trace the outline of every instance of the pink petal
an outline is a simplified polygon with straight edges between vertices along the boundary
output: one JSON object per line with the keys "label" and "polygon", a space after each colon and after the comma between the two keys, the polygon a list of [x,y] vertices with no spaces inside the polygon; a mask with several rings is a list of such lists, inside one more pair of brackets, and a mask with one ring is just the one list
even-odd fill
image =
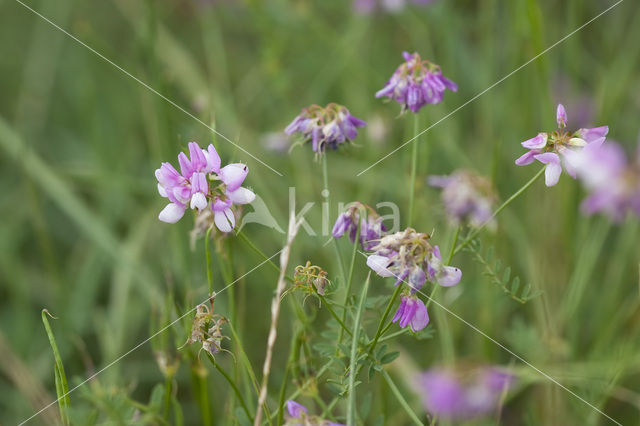
{"label": "pink petal", "polygon": [[367,259],[367,265],[373,270],[380,276],[385,277],[390,277],[395,275],[390,271],[387,268],[389,261],[390,260],[386,257],[378,255],[370,255]]}
{"label": "pink petal", "polygon": [[545,185],[549,187],[556,185],[558,182],[561,174],[562,168],[559,164],[553,163],[548,163],[545,169]]}
{"label": "pink petal", "polygon": [[546,146],[548,137],[546,133],[539,133],[537,136],[521,143],[522,146],[529,149],[541,149],[545,147]]}
{"label": "pink petal", "polygon": [[449,287],[458,284],[461,279],[462,275],[462,271],[458,268],[450,266],[444,266],[443,270],[437,279],[438,284],[445,287]]}
{"label": "pink petal", "polygon": [[214,146],[211,143],[208,147],[208,151],[202,151],[205,155],[207,163],[207,171],[212,172],[219,173],[221,164],[221,160]]}
{"label": "pink petal", "polygon": [[515,160],[515,164],[521,166],[528,165],[534,162],[535,160],[534,158],[537,153],[536,151],[528,151],[520,157],[519,158]]}
{"label": "pink petal", "polygon": [[246,165],[239,163],[234,163],[226,166],[221,169],[219,174],[222,181],[226,184],[229,191],[234,191],[239,188],[242,184],[248,173],[248,168]]}

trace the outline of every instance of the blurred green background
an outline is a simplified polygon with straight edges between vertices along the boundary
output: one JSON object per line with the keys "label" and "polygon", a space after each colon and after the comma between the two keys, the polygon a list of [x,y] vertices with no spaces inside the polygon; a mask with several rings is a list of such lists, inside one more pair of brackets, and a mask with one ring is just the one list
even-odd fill
{"label": "blurred green background", "polygon": [[[410,6],[398,14],[357,15],[347,0],[198,1],[190,0],[29,1],[25,3],[206,123],[215,123],[216,129],[283,174],[278,176],[207,129],[15,1],[0,0],[0,395],[0,423],[18,423],[54,399],[53,358],[39,313],[44,307],[60,319],[51,322],[72,386],[121,355],[207,296],[203,241],[189,248],[190,215],[174,226],[160,223],[156,216],[166,203],[158,196],[153,172],[163,160],[173,162],[189,141],[215,142],[224,162],[243,161],[251,168],[246,182],[262,199],[285,230],[290,187],[295,187],[298,208],[315,201],[307,220],[321,234],[322,171],[308,146],[288,151],[277,134],[266,141],[265,134],[282,131],[304,105],[338,102],[369,123],[351,147],[328,154],[333,220],[337,214],[337,201],[396,202],[404,213],[408,201],[409,149],[403,149],[358,178],[356,174],[412,136],[413,119],[398,115],[400,106],[373,98],[401,61],[405,49],[441,65],[445,75],[460,85],[458,93],[446,93],[444,102],[421,112],[422,128],[433,123],[610,6],[614,1],[439,0],[426,7]],[[614,225],[605,218],[580,216],[578,206],[584,195],[578,184],[563,174],[560,184],[550,190],[539,181],[499,217],[498,231],[483,233],[484,246],[495,245],[498,258],[543,294],[523,306],[501,293],[466,252],[452,262],[465,271],[461,284],[442,294],[442,303],[624,424],[638,424],[640,413],[640,311],[639,280],[640,236],[637,219]],[[491,177],[503,201],[537,172],[536,166],[516,167],[512,161],[524,152],[518,142],[555,127],[555,104],[562,101],[568,110],[570,128],[609,124],[609,136],[634,151],[640,128],[640,7],[627,0],[428,132],[422,140],[417,192],[416,229],[434,234],[433,241],[446,247],[451,236],[437,191],[426,186],[425,177],[467,167]],[[506,424],[608,424],[597,412],[522,364],[465,325],[431,305],[435,338],[421,341],[404,335],[395,345],[403,355],[391,368],[400,379],[452,358],[513,366],[522,384],[510,400],[502,420]],[[165,381],[154,355],[163,351],[173,358],[190,325],[182,322],[117,363],[71,395],[71,403],[86,422],[131,423],[129,398],[147,403],[155,385]],[[261,371],[269,319],[269,304],[278,274],[264,265],[217,298],[216,310],[236,317],[253,367]],[[294,245],[291,267],[309,260],[336,275],[334,256],[325,236],[302,233]],[[188,364],[184,359],[177,376],[177,393],[187,425],[200,422]],[[232,236],[223,243],[238,278],[263,260]],[[273,388],[279,387],[295,316],[284,308],[272,378]],[[276,254],[285,239],[282,233],[251,223],[242,231],[268,255]],[[207,378],[214,415],[223,418],[228,391],[222,378],[211,369]],[[56,406],[34,419],[32,424],[56,424]],[[373,294],[390,294],[391,283],[374,277]],[[312,323],[319,334],[329,316],[321,309]],[[363,258],[356,268],[356,292],[367,273]],[[226,285],[214,258],[216,289]],[[402,388],[413,406],[420,407],[408,384]],[[367,424],[372,423],[386,402],[373,407]],[[386,424],[405,424],[402,410]],[[221,354],[218,361],[232,369],[232,356]],[[345,259],[351,245],[340,240]],[[376,317],[369,316],[364,325],[375,327]]]}

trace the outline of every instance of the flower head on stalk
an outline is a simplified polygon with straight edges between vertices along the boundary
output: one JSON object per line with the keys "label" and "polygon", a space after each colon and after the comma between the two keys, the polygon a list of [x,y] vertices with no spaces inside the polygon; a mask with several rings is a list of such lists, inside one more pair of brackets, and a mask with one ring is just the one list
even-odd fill
{"label": "flower head on stalk", "polygon": [[545,172],[545,184],[550,187],[556,185],[562,172],[563,165],[566,172],[575,179],[576,171],[571,159],[571,153],[582,149],[587,146],[596,147],[602,145],[608,132],[608,125],[595,128],[581,128],[574,132],[569,132],[565,130],[568,121],[566,111],[563,105],[559,103],[556,113],[556,119],[559,129],[552,133],[540,133],[535,137],[521,143],[521,145],[530,150],[514,162],[520,166],[531,164],[536,160],[546,165]]}
{"label": "flower head on stalk", "polygon": [[442,286],[455,286],[460,280],[463,272],[458,268],[443,264],[441,254],[438,246],[433,246],[429,243],[430,235],[416,232],[413,228],[407,228],[407,230],[384,236],[372,249],[373,253],[367,257],[367,265],[379,275],[385,277],[396,277],[396,286],[406,280],[410,288],[410,294],[413,294],[423,286],[427,280]]}
{"label": "flower head on stalk", "polygon": [[578,177],[590,194],[583,202],[581,207],[584,212],[589,215],[599,212],[603,212],[617,222],[622,221],[629,211],[640,217],[640,143],[638,147],[635,161],[630,163],[627,159],[624,151],[620,145],[612,142],[608,142],[600,146],[588,147],[570,155],[571,162],[575,167]]}
{"label": "flower head on stalk", "polygon": [[[357,235],[358,225],[360,223],[360,234],[359,241],[363,250],[370,250],[387,230],[383,223],[382,218],[374,209],[367,205],[359,202],[354,202],[349,204],[348,208],[342,213],[338,217],[333,227],[332,234],[334,238],[340,238],[347,232],[352,243],[354,243]],[[366,212],[366,218],[363,216]]]}
{"label": "flower head on stalk", "polygon": [[442,198],[448,218],[455,225],[459,225],[463,223],[468,223],[472,226],[477,227],[489,222],[493,226],[492,217],[492,209],[496,199],[496,195],[490,180],[484,177],[467,170],[458,170],[448,176],[430,176],[428,181],[431,186],[442,188]]}
{"label": "flower head on stalk", "polygon": [[227,337],[222,334],[222,325],[228,321],[219,314],[213,314],[214,296],[210,297],[210,307],[204,304],[199,304],[196,309],[196,314],[194,318],[190,335],[184,345],[192,344],[199,341],[202,345],[202,349],[213,355],[223,350],[221,346],[222,340]]}
{"label": "flower head on stalk", "polygon": [[316,416],[309,415],[308,410],[304,405],[292,400],[285,401],[288,414],[288,418],[286,419],[285,426],[345,426],[345,425],[325,420]]}
{"label": "flower head on stalk", "polygon": [[458,88],[456,84],[444,76],[439,66],[427,60],[422,60],[418,53],[411,54],[403,52],[405,62],[398,67],[383,89],[376,93],[376,98],[387,97],[396,101],[402,106],[402,113],[408,109],[415,113],[426,104],[437,104],[441,102],[446,89],[456,92]]}
{"label": "flower head on stalk", "polygon": [[296,133],[301,133],[304,142],[311,141],[313,151],[319,155],[324,153],[327,148],[337,149],[339,145],[349,142],[356,138],[358,134],[357,128],[364,127],[367,123],[352,115],[346,107],[335,103],[331,103],[324,107],[317,105],[312,105],[302,109],[301,113],[286,127],[285,133],[289,135]]}
{"label": "flower head on stalk", "polygon": [[241,186],[248,173],[248,167],[240,163],[233,163],[221,168],[221,160],[214,147],[211,143],[207,150],[203,150],[196,142],[190,142],[188,146],[189,150],[189,157],[184,153],[178,154],[178,160],[180,167],[180,173],[168,162],[162,163],[161,167],[154,172],[158,182],[158,190],[161,196],[169,199],[170,203],[160,212],[159,219],[164,222],[175,223],[182,218],[187,207],[201,212],[206,209],[211,209],[216,227],[223,232],[230,232],[235,226],[235,216],[231,207],[235,204],[249,204],[255,199],[255,193]]}
{"label": "flower head on stalk", "polygon": [[434,415],[444,419],[453,420],[469,419],[479,417],[495,411],[500,401],[500,396],[515,382],[515,377],[508,372],[498,367],[488,366],[475,367],[477,368],[455,371],[444,368],[434,368],[422,374],[416,383],[417,391],[421,395],[425,409]]}

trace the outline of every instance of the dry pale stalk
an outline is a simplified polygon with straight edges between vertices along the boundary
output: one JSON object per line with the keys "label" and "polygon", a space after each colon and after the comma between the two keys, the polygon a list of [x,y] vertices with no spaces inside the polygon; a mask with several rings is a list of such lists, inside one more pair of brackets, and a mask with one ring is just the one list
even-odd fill
{"label": "dry pale stalk", "polygon": [[254,426],[260,426],[262,413],[262,408],[266,401],[268,381],[271,367],[272,356],[277,334],[277,324],[279,315],[281,296],[285,289],[286,283],[285,277],[290,255],[291,246],[301,224],[301,221],[295,222],[295,213],[291,210],[289,222],[287,240],[285,245],[280,255],[280,271],[275,294],[272,301],[271,312],[271,321],[267,344],[267,349],[263,369],[263,377],[254,422]]}

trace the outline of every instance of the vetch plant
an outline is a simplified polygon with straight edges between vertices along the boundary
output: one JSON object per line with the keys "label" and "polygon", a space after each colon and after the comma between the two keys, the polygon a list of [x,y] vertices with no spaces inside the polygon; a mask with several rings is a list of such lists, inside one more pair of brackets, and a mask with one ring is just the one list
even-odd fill
{"label": "vetch plant", "polygon": [[248,173],[248,167],[240,162],[221,167],[221,159],[211,143],[206,151],[195,142],[189,142],[189,158],[183,151],[177,156],[180,167],[180,173],[168,162],[162,163],[161,167],[155,171],[155,175],[158,181],[158,191],[162,197],[168,198],[170,202],[159,214],[159,219],[164,222],[175,223],[182,218],[187,207],[201,212],[207,209],[211,209],[216,227],[223,232],[231,232],[235,226],[235,218],[232,206],[236,204],[248,204],[254,200],[255,194],[250,190],[241,186]]}
{"label": "vetch plant", "polygon": [[324,107],[317,105],[313,105],[303,108],[301,112],[285,129],[285,133],[289,135],[296,133],[301,133],[303,142],[311,142],[312,149],[317,155],[321,155],[328,149],[336,150],[341,145],[351,141],[357,137],[358,133],[357,129],[365,126],[367,123],[352,115],[346,107],[335,103],[331,103]]}
{"label": "vetch plant", "polygon": [[594,128],[583,128],[573,132],[569,132],[565,130],[567,123],[567,114],[563,105],[559,104],[557,108],[556,119],[559,128],[553,133],[541,132],[535,137],[521,143],[521,145],[530,150],[514,161],[517,165],[522,166],[530,164],[537,160],[546,165],[545,172],[545,184],[550,187],[557,184],[563,168],[571,176],[575,179],[576,175],[575,165],[571,161],[571,153],[578,151],[589,145],[591,149],[602,145],[608,132],[608,125]]}

